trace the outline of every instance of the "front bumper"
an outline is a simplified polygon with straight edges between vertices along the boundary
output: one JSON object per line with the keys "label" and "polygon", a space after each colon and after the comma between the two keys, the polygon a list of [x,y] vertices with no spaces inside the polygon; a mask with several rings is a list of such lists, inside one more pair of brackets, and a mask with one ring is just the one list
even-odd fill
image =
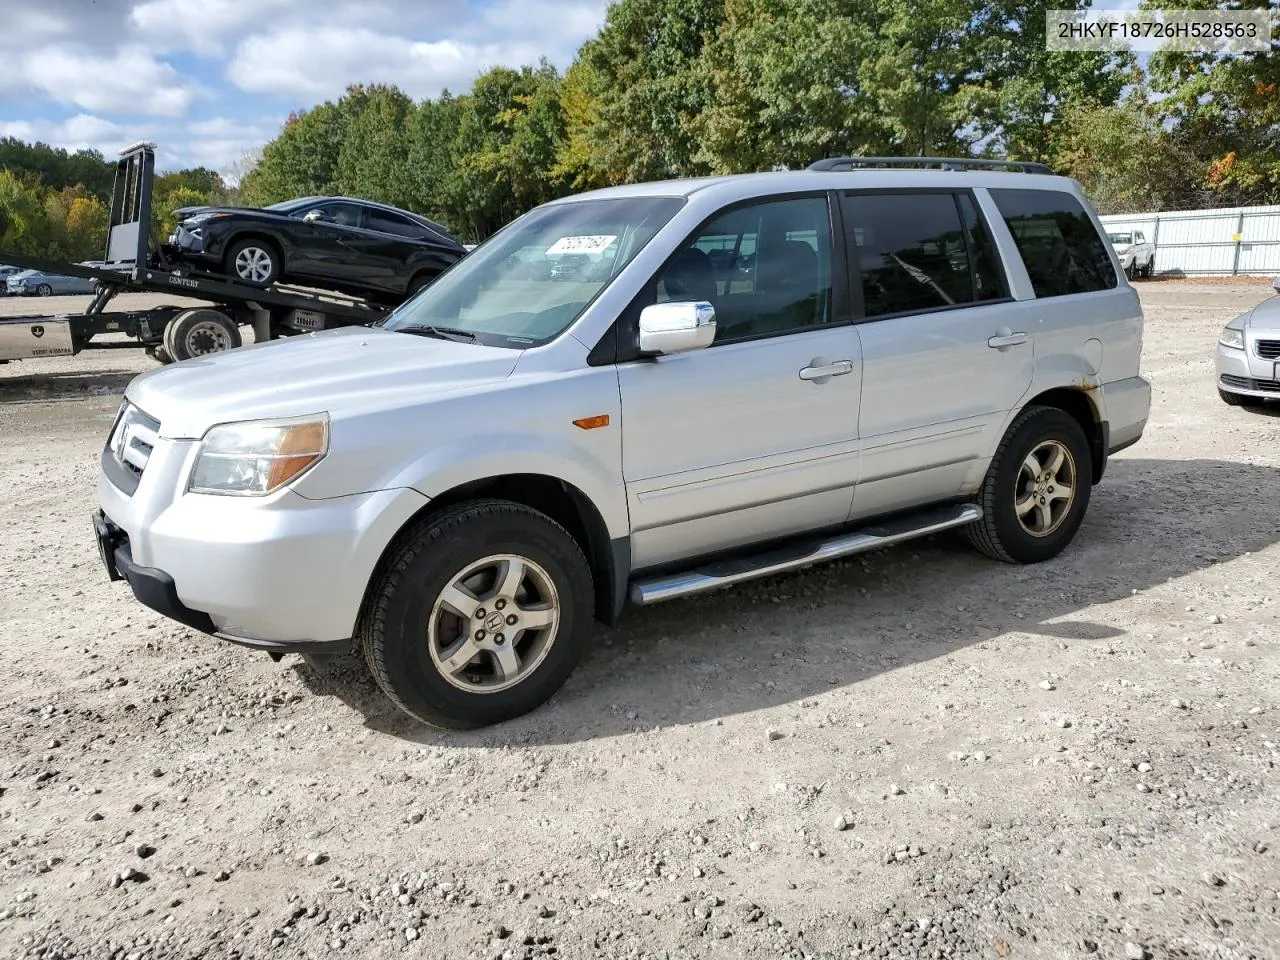
{"label": "front bumper", "polygon": [[196,444],[184,441],[159,441],[132,494],[116,485],[105,468],[99,479],[95,534],[108,577],[126,580],[138,601],[191,628],[240,644],[273,651],[302,652],[340,648],[353,636],[365,589],[386,546],[402,526],[429,501],[411,489],[379,491],[323,500],[309,500],[287,488],[263,498],[224,497],[183,493]]}
{"label": "front bumper", "polygon": [[1215,371],[1219,388],[1230,393],[1258,397],[1280,398],[1280,359],[1269,359],[1258,356],[1256,340],[1261,339],[1280,339],[1280,331],[1271,332],[1261,338],[1246,330],[1244,348],[1227,347],[1219,341],[1215,357]]}

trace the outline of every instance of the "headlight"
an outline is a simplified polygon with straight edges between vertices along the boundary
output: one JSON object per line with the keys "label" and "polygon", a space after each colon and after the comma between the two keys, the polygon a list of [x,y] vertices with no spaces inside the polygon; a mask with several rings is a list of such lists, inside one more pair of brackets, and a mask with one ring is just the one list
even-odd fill
{"label": "headlight", "polygon": [[1243,330],[1229,327],[1225,327],[1222,331],[1219,338],[1219,343],[1228,347],[1240,349],[1244,349],[1244,339]]}
{"label": "headlight", "polygon": [[251,421],[218,425],[210,429],[202,440],[188,486],[189,492],[241,496],[263,496],[294,480],[321,460],[329,449],[329,421],[327,413],[298,418]]}

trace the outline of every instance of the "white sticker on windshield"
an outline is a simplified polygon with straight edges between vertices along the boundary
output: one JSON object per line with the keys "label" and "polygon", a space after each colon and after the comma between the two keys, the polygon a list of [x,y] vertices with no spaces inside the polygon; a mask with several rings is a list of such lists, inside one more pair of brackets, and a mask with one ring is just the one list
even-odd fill
{"label": "white sticker on windshield", "polygon": [[546,251],[547,255],[574,253],[597,253],[605,249],[616,239],[616,235],[596,235],[592,236],[572,236],[560,238]]}

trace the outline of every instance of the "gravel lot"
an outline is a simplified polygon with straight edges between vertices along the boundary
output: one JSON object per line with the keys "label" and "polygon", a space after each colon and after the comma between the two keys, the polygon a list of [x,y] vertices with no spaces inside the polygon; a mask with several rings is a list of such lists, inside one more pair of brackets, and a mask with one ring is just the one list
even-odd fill
{"label": "gravel lot", "polygon": [[[294,656],[279,663],[192,633],[148,612],[102,573],[89,528],[99,448],[127,379],[155,363],[134,347],[1,367],[0,648],[8,665],[0,687],[0,955],[19,957],[709,957],[1280,958],[1280,648],[1276,626],[1280,570],[1280,418],[1224,406],[1214,392],[1211,357],[1219,325],[1271,293],[1265,284],[1139,283],[1148,318],[1144,373],[1154,382],[1154,415],[1143,442],[1114,459],[1074,547],[1058,560],[1031,569],[996,565],[948,536],[699,599],[628,612],[550,705],[505,727],[459,736],[413,726],[387,705],[354,659],[317,670]],[[37,305],[0,301],[0,314]]]}

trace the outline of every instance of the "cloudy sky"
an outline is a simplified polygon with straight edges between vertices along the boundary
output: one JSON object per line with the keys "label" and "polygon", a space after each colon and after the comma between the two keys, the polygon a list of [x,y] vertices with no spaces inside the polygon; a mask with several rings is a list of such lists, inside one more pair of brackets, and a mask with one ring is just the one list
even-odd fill
{"label": "cloudy sky", "polygon": [[601,22],[609,0],[3,0],[5,28],[0,29],[0,134],[71,148],[94,147],[110,157],[125,144],[144,138],[158,142],[162,168],[203,165],[227,172],[248,151],[274,136],[288,113],[336,97],[352,82],[390,82],[417,98],[466,90],[476,74],[491,66],[533,64],[542,55],[562,69]]}

